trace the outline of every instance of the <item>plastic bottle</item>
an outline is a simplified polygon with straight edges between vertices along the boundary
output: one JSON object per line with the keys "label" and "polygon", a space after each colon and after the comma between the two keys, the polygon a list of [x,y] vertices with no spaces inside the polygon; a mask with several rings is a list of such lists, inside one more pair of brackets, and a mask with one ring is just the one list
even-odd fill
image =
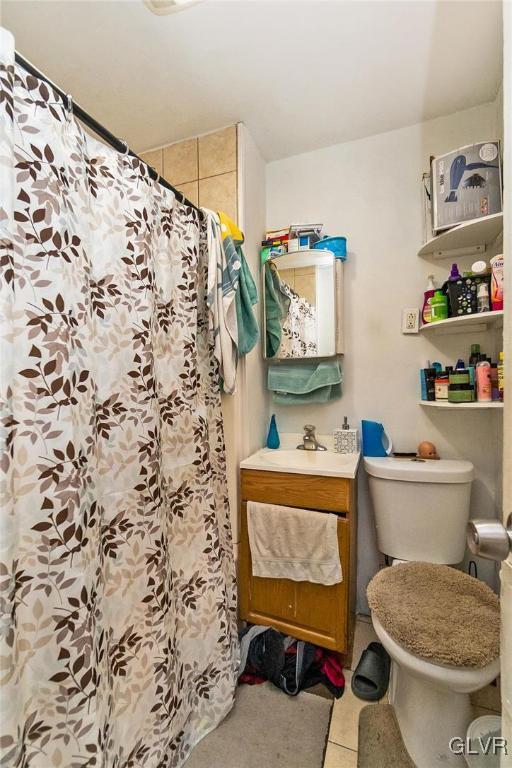
{"label": "plastic bottle", "polygon": [[280,440],[277,428],[275,414],[273,414],[270,421],[267,439],[266,444],[267,448],[272,449],[278,449],[280,446]]}
{"label": "plastic bottle", "polygon": [[469,365],[472,366],[476,366],[477,362],[479,361],[480,351],[480,344],[472,344],[471,347],[471,352],[469,360]]}
{"label": "plastic bottle", "polygon": [[503,310],[503,281],[504,277],[503,273],[504,263],[503,254],[500,254],[493,257],[490,262],[492,268],[491,283],[491,302],[492,310]]}
{"label": "plastic bottle", "polygon": [[435,322],[449,318],[448,317],[448,297],[440,290],[436,290],[433,297],[430,299],[431,315],[431,322]]}
{"label": "plastic bottle", "polygon": [[451,269],[450,274],[448,279],[449,281],[453,281],[457,280],[461,278],[461,276],[458,269],[458,265],[454,262],[451,267]]}
{"label": "plastic bottle", "polygon": [[424,301],[422,311],[422,321],[426,324],[432,322],[431,303],[430,305],[431,300],[435,293],[436,289],[434,283],[434,275],[428,275],[428,282],[427,289],[424,293]]}
{"label": "plastic bottle", "polygon": [[498,367],[498,363],[491,363],[490,377],[491,383],[491,396],[493,401],[499,401],[499,386]]}
{"label": "plastic bottle", "polygon": [[471,269],[471,274],[477,275],[481,275],[487,272],[487,265],[485,261],[481,260],[480,260],[473,263]]}
{"label": "plastic bottle", "polygon": [[504,400],[504,353],[500,351],[499,355],[498,370],[498,388],[499,400],[503,402]]}
{"label": "plastic bottle", "polygon": [[487,402],[492,400],[491,377],[491,367],[487,360],[481,360],[476,367],[476,379],[477,401],[482,402]]}
{"label": "plastic bottle", "polygon": [[480,283],[478,287],[477,296],[477,311],[478,313],[490,311],[489,294],[489,289],[487,283]]}

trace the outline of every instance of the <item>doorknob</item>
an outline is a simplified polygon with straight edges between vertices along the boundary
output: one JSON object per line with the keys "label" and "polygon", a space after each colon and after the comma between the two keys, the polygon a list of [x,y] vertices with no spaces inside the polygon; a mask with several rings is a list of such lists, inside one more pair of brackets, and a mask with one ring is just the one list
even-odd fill
{"label": "doorknob", "polygon": [[467,528],[467,542],[470,550],[473,554],[484,558],[498,561],[502,561],[506,559],[512,550],[512,512],[508,517],[506,523],[506,528],[500,521],[481,519],[469,521]]}

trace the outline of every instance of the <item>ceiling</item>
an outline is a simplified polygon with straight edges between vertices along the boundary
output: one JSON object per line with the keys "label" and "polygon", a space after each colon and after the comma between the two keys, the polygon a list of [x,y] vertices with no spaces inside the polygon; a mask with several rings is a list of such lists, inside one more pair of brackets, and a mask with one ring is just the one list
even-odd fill
{"label": "ceiling", "polygon": [[66,2],[3,0],[2,24],[14,33],[17,49],[111,130],[140,151],[206,132],[240,120],[245,122],[267,161],[408,125],[494,99],[501,78],[501,4],[492,0],[406,0],[352,0],[265,0],[206,1],[168,16],[154,16],[141,0],[76,0]]}

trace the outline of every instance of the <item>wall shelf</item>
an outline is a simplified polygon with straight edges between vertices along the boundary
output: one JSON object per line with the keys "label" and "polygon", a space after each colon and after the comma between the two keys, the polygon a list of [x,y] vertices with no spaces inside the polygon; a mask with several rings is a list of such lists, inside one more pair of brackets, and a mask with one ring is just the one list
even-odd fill
{"label": "wall shelf", "polygon": [[503,326],[503,310],[492,311],[454,317],[432,323],[428,323],[421,326],[420,333],[433,334],[441,333],[443,334],[462,333],[468,331],[473,332],[485,331],[488,327],[493,326],[498,328]]}
{"label": "wall shelf", "polygon": [[419,405],[427,407],[441,408],[453,410],[459,410],[463,409],[470,410],[503,410],[504,404],[503,402],[494,401],[490,402],[482,402],[458,403],[451,403],[447,401],[424,401],[420,400]]}
{"label": "wall shelf", "polygon": [[503,213],[499,213],[471,220],[445,231],[426,242],[418,252],[419,257],[434,259],[443,259],[454,258],[485,253],[487,246],[495,243],[503,230]]}

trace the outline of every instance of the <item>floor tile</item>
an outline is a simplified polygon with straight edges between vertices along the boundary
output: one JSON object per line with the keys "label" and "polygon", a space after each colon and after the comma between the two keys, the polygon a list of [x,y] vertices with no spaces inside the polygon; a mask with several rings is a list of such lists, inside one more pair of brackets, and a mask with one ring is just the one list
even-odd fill
{"label": "floor tile", "polygon": [[358,728],[359,714],[362,708],[369,703],[357,698],[353,693],[351,687],[351,680],[352,672],[349,670],[344,670],[346,684],[344,693],[342,697],[334,702],[329,735],[329,740],[335,742],[337,745],[346,747],[353,750],[357,750],[358,744]]}
{"label": "floor tile", "polygon": [[340,746],[331,742],[329,742],[327,746],[323,768],[357,768],[357,752],[351,750]]}
{"label": "floor tile", "polygon": [[471,694],[471,701],[473,706],[482,707],[499,712],[501,712],[501,696],[499,680],[497,686],[489,685],[482,689]]}

